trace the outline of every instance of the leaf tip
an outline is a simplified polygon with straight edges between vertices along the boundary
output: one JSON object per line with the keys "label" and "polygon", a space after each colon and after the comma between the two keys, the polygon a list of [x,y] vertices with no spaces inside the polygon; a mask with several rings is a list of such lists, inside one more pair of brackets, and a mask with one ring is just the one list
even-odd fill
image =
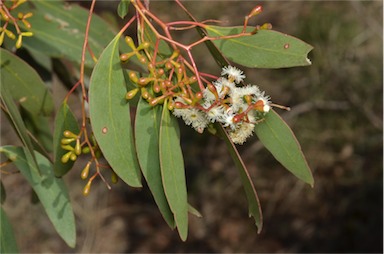
{"label": "leaf tip", "polygon": [[258,220],[255,215],[254,215],[250,212],[249,211],[249,215],[250,219],[252,217],[254,217],[255,221],[255,224],[257,228],[257,234],[260,234],[262,230],[263,226],[263,222],[261,213],[260,216],[260,217]]}

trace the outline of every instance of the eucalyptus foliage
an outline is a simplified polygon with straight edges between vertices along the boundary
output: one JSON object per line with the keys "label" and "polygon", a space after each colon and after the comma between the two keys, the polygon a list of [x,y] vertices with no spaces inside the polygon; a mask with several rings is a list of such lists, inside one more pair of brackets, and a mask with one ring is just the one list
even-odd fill
{"label": "eucalyptus foliage", "polygon": [[[4,144],[0,147],[2,172],[7,172],[7,164],[13,164],[26,179],[37,195],[49,219],[60,236],[71,248],[76,246],[76,222],[67,188],[62,178],[71,170],[80,170],[73,167],[79,156],[88,161],[79,172],[81,179],[86,180],[83,191],[84,196],[92,194],[91,187],[93,180],[97,177],[101,178],[108,189],[119,179],[132,187],[139,188],[146,182],[165,221],[171,229],[177,228],[181,239],[186,241],[188,233],[188,213],[201,216],[188,200],[183,154],[180,145],[180,133],[178,117],[197,131],[196,135],[214,135],[224,140],[242,181],[249,206],[249,215],[253,217],[259,233],[263,227],[262,211],[255,187],[245,165],[237,151],[236,144],[243,144],[253,132],[276,159],[290,172],[300,180],[313,186],[314,180],[299,144],[290,128],[273,108],[290,109],[273,103],[272,99],[259,86],[244,84],[249,82],[239,66],[254,68],[282,68],[311,65],[307,55],[313,49],[310,45],[294,37],[272,30],[270,24],[253,27],[248,25],[248,20],[260,13],[262,9],[258,5],[246,16],[243,26],[225,27],[198,22],[178,0],[174,2],[189,16],[190,20],[165,23],[155,15],[147,4],[140,1],[121,0],[116,11],[119,17],[128,20],[120,31],[93,13],[95,0],[88,11],[75,4],[58,1],[39,0],[35,1],[0,1],[2,24],[0,32],[1,76],[1,106],[23,145]],[[53,62],[69,61],[79,69],[78,82],[71,85],[59,109],[54,111],[52,92],[35,69],[16,54],[19,47],[26,51],[51,73],[59,74],[57,68],[52,67]],[[191,49],[200,44],[205,44],[218,64],[217,73],[207,74],[196,65]],[[17,251],[11,224],[1,208],[1,251]],[[200,33],[201,39],[188,45],[183,44],[174,39],[170,31],[176,27]],[[76,92],[80,93],[81,118],[74,116],[68,99]],[[137,29],[137,39],[125,35],[125,30],[131,26]],[[48,117],[54,115],[54,131],[47,128]],[[4,186],[1,182],[1,203],[6,202]],[[137,14],[129,18],[127,11],[133,8]],[[65,67],[62,71],[70,75]]]}

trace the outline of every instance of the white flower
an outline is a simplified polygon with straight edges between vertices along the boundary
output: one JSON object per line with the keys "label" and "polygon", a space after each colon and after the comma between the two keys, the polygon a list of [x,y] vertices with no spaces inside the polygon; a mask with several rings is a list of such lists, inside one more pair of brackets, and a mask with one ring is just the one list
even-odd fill
{"label": "white flower", "polygon": [[216,99],[214,94],[207,88],[206,87],[203,91],[203,97],[206,103],[213,104],[211,103],[215,101],[215,99]]}
{"label": "white flower", "polygon": [[236,87],[234,82],[222,77],[221,77],[217,80],[222,84],[223,88],[226,87],[229,89],[229,94],[233,92],[233,91]]}
{"label": "white flower", "polygon": [[243,122],[242,123],[238,128],[228,133],[233,143],[238,144],[243,144],[246,140],[248,137],[252,136],[254,129],[255,125],[251,123]]}
{"label": "white flower", "polygon": [[221,74],[222,76],[227,75],[229,80],[233,81],[237,84],[241,82],[246,77],[241,70],[235,67],[228,65],[230,66],[223,67],[222,70]]}
{"label": "white flower", "polygon": [[220,98],[222,98],[226,95],[222,92],[224,92],[224,87],[222,83],[222,81],[219,77],[219,79],[211,83],[215,86],[215,87],[218,94],[219,99]]}
{"label": "white flower", "polygon": [[258,97],[261,95],[261,91],[258,86],[249,84],[246,86],[240,87],[236,87],[236,93],[240,96],[251,95]]}
{"label": "white flower", "polygon": [[213,106],[207,113],[207,117],[212,123],[217,121],[218,122],[224,121],[223,120],[225,116],[224,109],[224,107],[222,106]]}
{"label": "white flower", "polygon": [[232,113],[230,113],[226,112],[226,113],[223,117],[222,121],[220,122],[222,122],[224,127],[228,127],[232,129],[233,130],[237,129],[236,128],[236,125],[233,121],[233,117],[236,116]]}
{"label": "white flower", "polygon": [[240,96],[236,94],[235,94],[231,97],[232,101],[231,110],[234,112],[241,112],[247,109],[248,105],[245,102],[243,98],[243,96]]}
{"label": "white flower", "polygon": [[188,108],[186,109],[180,109],[178,110],[182,111],[181,116],[185,123],[185,124],[190,125],[192,125],[193,128],[200,133],[204,132],[203,131],[207,126],[209,122],[205,115],[205,113],[197,109],[193,108]]}

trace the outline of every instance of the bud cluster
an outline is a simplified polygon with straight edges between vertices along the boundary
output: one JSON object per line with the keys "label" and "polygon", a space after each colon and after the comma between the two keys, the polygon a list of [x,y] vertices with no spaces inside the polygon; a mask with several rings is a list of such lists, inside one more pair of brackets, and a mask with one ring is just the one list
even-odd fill
{"label": "bud cluster", "polygon": [[135,55],[141,63],[146,65],[149,75],[145,77],[139,77],[137,73],[132,71],[129,72],[129,77],[132,83],[137,87],[127,92],[126,99],[131,100],[139,91],[144,99],[152,106],[163,103],[167,100],[168,109],[172,111],[174,116],[182,118],[187,125],[191,125],[197,132],[202,133],[208,125],[217,122],[221,123],[227,130],[233,142],[237,144],[243,144],[248,137],[252,135],[255,126],[271,108],[270,98],[255,85],[239,86],[245,77],[242,71],[232,66],[227,66],[222,69],[221,76],[216,81],[212,82],[205,81],[203,86],[197,86],[197,77],[193,75],[193,70],[186,64],[184,59],[179,55],[179,51],[176,49],[170,57],[158,62],[152,61],[150,57],[153,57],[149,51],[149,43],[145,42],[137,47],[134,45],[130,37],[126,37],[126,42],[130,47],[134,51],[120,55],[120,59],[124,62]]}
{"label": "bud cluster", "polygon": [[[31,29],[31,24],[27,19],[33,16],[33,13],[29,12],[27,13],[23,13],[19,12],[16,18],[12,16],[11,11],[15,9],[20,5],[26,2],[28,0],[11,0],[11,6],[7,7],[7,5],[1,2],[0,7],[0,16],[2,25],[0,28],[0,47],[4,41],[5,35],[12,40],[16,40],[15,46],[18,50],[22,45],[22,41],[23,37],[28,37],[33,36],[33,33],[28,31],[21,31],[18,23],[19,21],[24,25],[26,29]],[[14,25],[17,33],[17,40],[15,35],[12,31],[7,28],[10,23]]]}

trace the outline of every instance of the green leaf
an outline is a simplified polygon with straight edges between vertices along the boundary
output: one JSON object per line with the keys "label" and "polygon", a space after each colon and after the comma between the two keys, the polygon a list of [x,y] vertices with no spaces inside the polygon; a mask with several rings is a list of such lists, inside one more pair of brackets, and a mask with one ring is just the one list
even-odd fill
{"label": "green leaf", "polygon": [[1,231],[0,238],[0,252],[3,253],[18,253],[18,249],[16,240],[13,231],[12,226],[8,219],[6,214],[2,207],[0,207],[0,227]]}
{"label": "green leaf", "polygon": [[202,217],[203,217],[201,213],[195,208],[191,205],[189,203],[188,206],[188,212],[196,216],[197,217],[201,218]]}
{"label": "green leaf", "polygon": [[132,187],[141,187],[141,177],[134,144],[133,135],[130,117],[130,107],[125,98],[127,91],[120,63],[118,48],[120,33],[109,44],[100,57],[92,73],[89,92],[89,100],[90,118],[95,137],[105,158],[120,178]]}
{"label": "green leaf", "polygon": [[6,191],[2,182],[0,178],[0,204],[3,204],[5,202],[6,198]]}
{"label": "green leaf", "polygon": [[7,114],[17,133],[22,142],[26,148],[26,158],[34,167],[37,170],[36,173],[40,174],[39,170],[33,150],[33,146],[29,136],[28,137],[28,132],[21,116],[8,90],[7,86],[3,85],[0,85],[1,97],[5,109]]}
{"label": "green leaf", "polygon": [[8,146],[4,146],[0,148],[0,152],[5,154],[13,162],[35,191],[49,218],[57,232],[68,245],[73,248],[76,243],[76,233],[74,216],[69,197],[66,187],[62,179],[57,178],[54,176],[52,166],[46,158],[37,152],[35,153],[36,159],[40,169],[41,174],[37,174],[37,168],[26,159],[26,149],[21,147]]}
{"label": "green leaf", "polygon": [[311,171],[303,154],[299,143],[290,128],[276,112],[272,110],[265,116],[265,120],[255,126],[255,132],[262,143],[283,166],[297,177],[313,187],[314,181]]}
{"label": "green leaf", "polygon": [[120,18],[121,17],[123,20],[124,18],[128,13],[129,7],[130,2],[127,0],[120,0],[119,4],[118,5],[117,12]]}
{"label": "green leaf", "polygon": [[32,114],[22,107],[21,106],[20,111],[21,115],[27,129],[28,129],[30,136],[33,136],[32,140],[34,147],[34,149],[46,155],[53,150],[52,148],[53,140],[50,123],[50,117],[40,115],[36,115]]}
{"label": "green leaf", "polygon": [[258,229],[258,233],[260,233],[262,229],[263,221],[261,208],[258,196],[254,186],[251,178],[246,167],[239,154],[235,146],[226,132],[222,126],[222,125],[217,123],[215,126],[219,134],[224,140],[237,169],[238,169],[246,195],[248,201],[249,211],[249,216],[253,216],[255,220],[255,223]]}
{"label": "green leaf", "polygon": [[[312,46],[294,37],[272,30],[259,30],[257,33],[251,36],[243,36],[235,38],[214,40],[213,42],[223,54],[226,57],[231,61],[244,66],[254,68],[281,68],[310,65],[311,63],[307,57],[308,53],[314,48]],[[244,27],[231,27],[209,26],[205,26],[206,31],[210,37],[215,37],[231,35],[235,35],[241,33]],[[253,31],[255,27],[248,27],[247,32]]]}
{"label": "green leaf", "polygon": [[[64,3],[64,1],[46,1],[41,0],[32,2],[34,9],[27,5],[19,6],[25,8],[25,12],[32,12],[34,15],[27,20],[33,25],[29,30],[35,34],[31,37],[23,38],[23,45],[28,49],[32,49],[53,57],[66,58],[77,63],[81,63],[81,57],[89,11],[75,4]],[[93,14],[88,39],[88,44],[97,58],[101,53],[106,45],[113,39],[115,33],[109,24],[95,14]],[[89,53],[87,51],[85,63],[88,66],[93,66],[94,62]]]}
{"label": "green leaf", "polygon": [[135,127],[136,148],[140,166],[144,177],[145,178],[162,215],[171,228],[175,227],[174,219],[165,195],[161,175],[159,153],[159,136],[162,106],[151,107],[148,102],[140,98],[136,114]]}
{"label": "green leaf", "polygon": [[[66,100],[64,100],[59,110],[56,115],[55,121],[54,138],[54,166],[53,170],[56,177],[61,177],[64,175],[73,167],[74,161],[70,160],[66,163],[62,163],[61,159],[63,155],[67,153],[68,151],[61,148],[61,141],[64,137],[63,135],[64,131],[68,130],[77,135],[80,131],[76,118],[73,114],[68,105]],[[75,140],[71,145],[74,146],[75,144]]]}
{"label": "green leaf", "polygon": [[1,62],[0,66],[1,74],[1,85],[7,88],[13,98],[19,102],[24,108],[33,114],[38,115],[49,115],[53,110],[53,100],[49,91],[36,71],[20,58],[8,51],[0,48]]}
{"label": "green leaf", "polygon": [[174,215],[176,225],[178,229],[180,237],[184,241],[186,240],[188,232],[188,211],[187,192],[183,157],[180,145],[180,135],[178,123],[176,118],[170,115],[170,113],[167,107],[167,102],[165,102],[163,108],[160,130],[160,144],[159,148],[162,179],[165,192],[170,208]]}

